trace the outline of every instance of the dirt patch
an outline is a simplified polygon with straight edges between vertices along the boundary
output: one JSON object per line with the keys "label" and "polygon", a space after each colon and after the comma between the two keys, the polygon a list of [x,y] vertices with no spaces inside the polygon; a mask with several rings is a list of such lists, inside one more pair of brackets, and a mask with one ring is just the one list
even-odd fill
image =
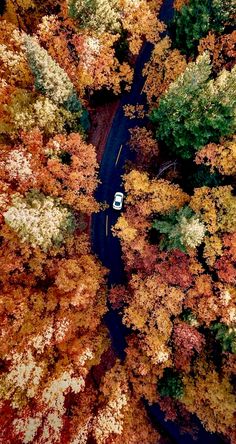
{"label": "dirt patch", "polygon": [[94,109],[90,110],[90,115],[92,124],[88,136],[88,142],[93,144],[96,148],[98,162],[100,162],[102,158],[103,153],[114,116],[118,108],[119,104],[119,99],[115,99],[114,101],[101,105],[97,106]]}

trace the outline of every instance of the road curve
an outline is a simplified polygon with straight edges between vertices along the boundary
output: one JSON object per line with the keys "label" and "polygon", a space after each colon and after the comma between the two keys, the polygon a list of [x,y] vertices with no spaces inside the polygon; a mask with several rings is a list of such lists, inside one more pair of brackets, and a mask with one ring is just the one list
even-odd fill
{"label": "road curve", "polygon": [[[114,195],[116,191],[123,191],[122,182],[122,177],[126,160],[132,159],[133,154],[129,149],[127,143],[129,139],[129,129],[138,125],[144,125],[145,119],[130,119],[124,116],[123,106],[127,104],[141,104],[147,107],[146,95],[141,93],[145,81],[142,75],[142,70],[145,64],[150,58],[152,47],[151,43],[146,43],[138,57],[136,62],[133,82],[131,91],[122,95],[118,109],[113,120],[106,144],[103,156],[100,165],[99,178],[101,182],[96,192],[96,199],[100,202],[106,202],[110,207],[106,210],[93,215],[92,219],[91,230],[92,246],[94,253],[98,256],[101,261],[110,271],[108,279],[110,285],[125,283],[125,277],[124,268],[121,257],[121,247],[118,239],[112,235],[111,228],[117,221],[120,212],[112,209],[112,203]],[[165,0],[160,12],[160,19],[166,23],[173,15],[173,0]]]}
{"label": "road curve", "polygon": [[133,85],[131,91],[122,96],[119,107],[113,120],[111,129],[109,134],[100,166],[99,177],[101,183],[96,192],[96,199],[100,202],[106,202],[110,207],[106,210],[93,215],[92,220],[92,244],[94,253],[98,255],[103,264],[110,270],[109,277],[109,285],[124,283],[125,279],[124,269],[121,258],[121,250],[119,240],[111,234],[111,226],[115,224],[121,212],[112,209],[112,203],[115,192],[123,190],[121,177],[124,172],[125,161],[132,158],[132,154],[127,146],[127,142],[129,138],[129,129],[141,123],[141,119],[129,119],[124,116],[123,107],[126,104],[135,104],[137,103],[145,105],[145,95],[141,93],[144,82],[141,74],[144,64],[149,58],[151,51],[151,45],[146,44],[138,58],[136,66]]}
{"label": "road curve", "polygon": [[[122,181],[122,177],[126,160],[132,160],[134,155],[130,150],[127,144],[129,137],[129,129],[139,125],[145,125],[145,119],[129,119],[124,116],[123,106],[127,104],[142,104],[146,109],[146,95],[141,93],[145,81],[141,74],[145,63],[149,60],[152,49],[152,44],[146,43],[143,48],[136,61],[133,84],[130,92],[122,95],[119,107],[114,117],[100,165],[99,178],[101,182],[96,191],[96,199],[100,202],[106,202],[110,207],[106,210],[92,215],[91,232],[92,249],[105,267],[109,270],[108,281],[108,286],[126,283],[126,278],[119,239],[112,235],[111,228],[116,222],[121,212],[112,209],[113,198],[116,191],[123,191]],[[185,444],[222,444],[222,440],[215,435],[207,433],[196,418],[196,423],[199,428],[199,438],[195,441],[188,435],[181,435],[178,426],[174,423],[164,420],[164,415],[157,405],[147,406],[148,412],[154,424],[156,423],[165,435],[169,437],[170,443]],[[109,329],[113,346],[116,351],[118,357],[124,360],[126,343],[125,338],[128,332],[117,312],[111,309],[105,317],[105,321]],[[160,19],[166,23],[173,17],[173,0],[164,0],[160,13]]]}
{"label": "road curve", "polygon": [[[91,233],[92,248],[94,252],[109,271],[108,280],[109,286],[125,283],[126,279],[122,257],[122,253],[120,243],[118,238],[112,235],[111,228],[116,222],[120,213],[112,208],[112,203],[114,195],[116,191],[123,191],[122,182],[122,177],[126,160],[131,160],[134,155],[130,150],[127,144],[129,137],[129,129],[136,126],[145,124],[145,119],[129,119],[124,116],[123,106],[127,104],[142,104],[146,108],[147,104],[146,99],[146,95],[141,93],[145,81],[142,75],[142,70],[145,64],[150,58],[152,47],[151,43],[146,43],[138,57],[135,65],[134,78],[131,91],[122,95],[118,109],[114,117],[100,165],[99,178],[101,182],[96,191],[96,199],[100,202],[105,202],[110,206],[106,211],[102,211],[92,216]],[[125,356],[124,350],[126,345],[125,340],[127,330],[123,325],[120,318],[115,311],[110,310],[105,319],[109,328],[114,348],[121,359]],[[173,0],[165,0],[160,12],[160,19],[166,23],[173,16]]]}

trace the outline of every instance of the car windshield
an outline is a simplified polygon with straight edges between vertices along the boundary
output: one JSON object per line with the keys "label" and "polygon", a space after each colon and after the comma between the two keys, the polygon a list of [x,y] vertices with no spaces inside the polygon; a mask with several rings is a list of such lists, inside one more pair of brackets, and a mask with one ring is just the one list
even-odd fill
{"label": "car windshield", "polygon": [[121,205],[120,204],[120,202],[116,201],[115,204],[117,206]]}

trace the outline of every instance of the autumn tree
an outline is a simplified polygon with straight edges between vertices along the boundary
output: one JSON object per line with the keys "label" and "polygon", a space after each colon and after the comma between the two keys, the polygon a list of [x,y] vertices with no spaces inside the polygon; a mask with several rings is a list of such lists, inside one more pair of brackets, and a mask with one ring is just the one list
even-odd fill
{"label": "autumn tree", "polygon": [[199,214],[206,225],[207,231],[212,234],[215,234],[217,232],[224,233],[231,232],[235,231],[235,213],[236,199],[232,192],[232,186],[223,186],[214,188],[202,187],[194,190],[194,194],[191,199],[190,204],[191,208],[198,214]]}
{"label": "autumn tree", "polygon": [[207,50],[211,55],[213,72],[215,73],[219,73],[221,69],[226,68],[224,69],[230,70],[235,64],[236,48],[235,50],[236,40],[236,31],[231,32],[233,33],[228,34],[224,34],[219,36],[211,32],[205,37],[200,40],[198,47],[198,51],[200,54]]}
{"label": "autumn tree", "polygon": [[[235,285],[236,283],[236,270],[235,263],[236,253],[235,248],[236,232],[228,234],[224,234],[220,246],[220,250],[218,253],[218,257],[214,257],[215,262],[215,266],[219,279],[224,282]],[[207,251],[206,254],[207,256]]]}
{"label": "autumn tree", "polygon": [[25,42],[26,52],[29,64],[35,79],[35,88],[41,92],[58,105],[62,105],[69,111],[73,113],[77,113],[80,118],[81,124],[86,131],[89,125],[87,112],[83,110],[80,102],[77,97],[74,87],[65,71],[56,63],[43,47],[38,43],[37,38],[26,35],[24,40]]}
{"label": "autumn tree", "polygon": [[184,5],[188,4],[188,0],[175,0],[174,2],[174,6],[173,4],[175,10],[180,11],[183,5]]}
{"label": "autumn tree", "polygon": [[34,247],[38,245],[44,249],[48,249],[53,243],[61,243],[63,240],[67,232],[72,232],[75,228],[75,220],[72,213],[65,207],[64,207],[56,200],[41,194],[32,192],[27,194],[25,198],[23,198],[18,194],[13,195],[11,205],[3,215],[7,225],[17,233],[23,242],[28,242]]}
{"label": "autumn tree", "polygon": [[[37,33],[40,42],[47,50],[49,54],[65,71],[73,84],[76,91],[80,98],[84,98],[88,99],[93,92],[102,88],[110,89],[117,95],[121,90],[121,82],[125,82],[127,89],[131,82],[133,73],[131,66],[126,62],[120,63],[117,58],[115,52],[115,46],[119,38],[119,34],[114,34],[107,32],[95,35],[85,30],[78,31],[71,23],[66,26],[64,21],[59,20],[57,16],[44,17],[38,28]],[[68,46],[73,49],[68,50]]]}
{"label": "autumn tree", "polygon": [[17,140],[20,130],[27,131],[34,130],[36,127],[40,129],[46,137],[59,133],[64,133],[67,131],[78,131],[82,132],[82,128],[80,123],[80,119],[77,113],[73,113],[67,110],[62,106],[58,106],[48,98],[40,94],[28,91],[25,89],[3,85],[0,89],[0,99],[2,106],[2,112],[0,118],[0,132],[3,138],[7,139],[9,138]]}
{"label": "autumn tree", "polygon": [[33,86],[33,77],[30,68],[29,69],[27,58],[25,52],[23,36],[17,27],[4,20],[0,22],[0,69],[1,79],[5,81],[9,85],[29,89]]}
{"label": "autumn tree", "polygon": [[[102,318],[106,311],[105,270],[92,254],[88,236],[79,222],[82,212],[89,215],[97,205],[93,198],[93,192],[96,186],[96,158],[94,148],[86,144],[79,134],[59,135],[45,143],[39,130],[22,134],[20,143],[1,146],[0,178],[1,196],[1,219],[0,228],[2,247],[0,257],[1,274],[0,283],[1,288],[0,311],[3,339],[0,349],[0,357],[5,369],[1,374],[1,413],[4,418],[1,437],[7,444],[8,440],[21,443],[55,443],[71,436],[78,425],[85,427],[90,418],[94,416],[94,407],[99,398],[97,388],[90,374],[110,346],[107,329],[102,325]],[[68,417],[68,410],[74,413]]]}
{"label": "autumn tree", "polygon": [[[53,443],[57,440],[62,440],[65,432],[69,436],[78,422],[82,423],[91,415],[98,396],[96,387],[87,381],[87,376],[93,367],[99,364],[102,354],[110,346],[107,331],[101,324],[101,320],[106,311],[105,296],[105,271],[98,261],[91,253],[88,236],[79,230],[74,231],[72,235],[65,236],[66,224],[70,215],[68,206],[59,204],[59,199],[36,194],[14,198],[13,183],[19,181],[22,191],[32,176],[33,164],[29,155],[24,157],[19,150],[12,151],[5,162],[5,194],[10,193],[11,205],[6,200],[0,204],[5,206],[0,228],[2,243],[0,262],[2,271],[0,280],[1,290],[1,317],[3,341],[0,348],[1,361],[4,365],[4,370],[1,374],[1,411],[3,416],[7,415],[8,421],[1,432],[1,438],[8,442],[9,429],[11,439],[16,442],[30,442]],[[67,421],[67,412],[78,404],[78,411]],[[35,134],[30,146],[36,148]],[[81,409],[79,402],[87,398]]]}
{"label": "autumn tree", "polygon": [[236,172],[236,166],[235,168],[236,160],[236,138],[234,137],[231,139],[226,140],[222,139],[219,144],[211,143],[207,145],[197,152],[195,159],[196,164],[204,164],[210,167],[212,173],[217,170],[223,175],[234,175]]}
{"label": "autumn tree", "polygon": [[85,29],[94,32],[98,35],[106,32],[122,34],[123,31],[128,34],[127,40],[131,54],[138,54],[142,44],[143,38],[154,43],[160,39],[159,34],[165,29],[165,25],[157,20],[157,11],[160,6],[158,2],[153,4],[145,0],[140,0],[135,3],[129,0],[123,0],[119,2],[112,0],[90,0],[86,2],[71,0],[69,4],[68,12],[70,17],[74,19],[79,29]]}
{"label": "autumn tree", "polygon": [[[212,432],[222,433],[230,439],[233,439],[235,432],[234,422],[233,417],[235,409],[235,398],[233,394],[233,389],[229,379],[226,377],[220,378],[216,370],[213,365],[207,362],[207,358],[198,360],[195,369],[194,376],[186,376],[183,378],[184,386],[184,394],[182,401],[192,413],[196,413],[203,423],[206,429]],[[217,396],[222,401],[220,402],[217,401]]]}
{"label": "autumn tree", "polygon": [[94,147],[85,143],[79,133],[72,133],[68,136],[59,134],[44,144],[42,133],[37,129],[30,132],[21,133],[21,142],[15,146],[1,146],[1,165],[0,170],[3,177],[8,188],[8,199],[11,198],[11,193],[24,193],[33,189],[60,200],[63,204],[71,207],[74,211],[78,211],[89,214],[94,211],[97,211],[99,207],[94,198],[93,195],[97,185],[97,168],[96,155]]}
{"label": "autumn tree", "polygon": [[189,372],[191,368],[191,362],[197,352],[199,354],[202,350],[205,344],[205,340],[204,335],[199,332],[196,327],[186,322],[176,321],[173,331],[174,353],[174,363],[177,370],[182,371]]}
{"label": "autumn tree", "polygon": [[[8,363],[8,373],[1,374],[1,411],[4,416],[8,408],[14,409],[14,416],[8,425],[1,432],[6,439],[10,429],[15,441],[24,442],[32,442],[53,443],[57,440],[61,440],[65,431],[67,437],[71,435],[71,432],[78,422],[82,425],[92,414],[98,395],[95,387],[87,382],[86,378],[93,366],[100,361],[101,355],[108,345],[107,333],[99,328],[99,317],[94,325],[89,327],[82,320],[87,318],[80,308],[71,310],[68,305],[63,308],[63,303],[68,298],[63,298],[61,293],[59,299],[54,299],[56,295],[54,292],[54,297],[44,296],[51,306],[46,315],[44,303],[44,326],[40,321],[40,311],[34,313],[34,317],[30,315],[32,300],[24,308],[24,324],[21,328],[14,325],[18,338],[14,334],[14,346],[7,355],[5,350],[2,356],[3,361]],[[80,408],[80,413],[76,408],[73,415],[67,420],[67,408],[73,408],[74,404]],[[7,326],[5,319],[4,326],[4,334],[12,328]],[[96,340],[94,333],[94,326],[96,330]],[[8,296],[15,296],[10,292]],[[79,404],[83,400],[83,407]],[[57,310],[53,304],[57,304]],[[83,330],[83,334],[77,333]],[[35,293],[35,297],[40,295]]]}
{"label": "autumn tree", "polygon": [[179,187],[162,180],[150,180],[146,173],[133,170],[130,173],[124,176],[125,182],[124,186],[127,193],[127,203],[126,212],[118,220],[114,228],[115,234],[120,238],[125,256],[125,266],[128,272],[134,268],[149,274],[157,260],[157,256],[160,252],[155,245],[151,245],[148,239],[147,235],[151,225],[150,220],[151,216],[157,212],[166,214],[169,211],[179,208],[187,202],[189,198]]}
{"label": "autumn tree", "polygon": [[107,32],[105,32],[99,36],[90,36],[89,34],[77,35],[74,36],[73,41],[76,51],[80,58],[77,71],[80,81],[80,87],[84,94],[87,90],[90,95],[95,91],[104,88],[113,91],[115,95],[121,93],[121,84],[125,85],[125,89],[129,91],[133,76],[133,70],[127,62],[119,63],[118,59],[116,56],[114,47],[119,38],[118,34],[113,35]]}
{"label": "autumn tree", "polygon": [[121,288],[111,290],[111,301],[119,306],[122,311],[124,324],[132,330],[133,334],[128,342],[127,357],[126,363],[127,371],[135,393],[140,397],[144,396],[149,402],[156,402],[158,398],[156,383],[163,375],[164,369],[172,364],[172,354],[170,343],[173,327],[172,318],[181,314],[184,297],[184,291],[192,282],[189,260],[182,252],[174,264],[174,256],[168,266],[166,252],[162,254],[157,246],[150,244],[147,235],[150,224],[150,215],[156,212],[165,213],[172,208],[178,208],[188,201],[188,197],[179,187],[162,180],[150,180],[146,174],[133,170],[128,174],[124,176],[125,181],[124,185],[127,192],[127,199],[125,215],[121,216],[115,226],[114,230],[121,240],[126,269],[129,277],[128,292]]}
{"label": "autumn tree", "polygon": [[136,127],[130,130],[130,136],[129,144],[130,148],[136,152],[136,160],[137,164],[142,168],[140,169],[145,169],[150,168],[153,164],[157,163],[157,159],[159,154],[159,149],[158,145],[156,141],[153,137],[151,131],[147,130],[145,127],[141,128],[140,127]]}
{"label": "autumn tree", "polygon": [[45,0],[43,3],[39,0],[8,0],[4,1],[5,5],[3,17],[6,21],[15,25],[20,29],[30,33],[34,32],[36,27],[40,22],[45,13],[49,15],[57,12],[59,8],[60,10],[61,0],[53,1],[55,0]]}
{"label": "autumn tree", "polygon": [[[195,413],[208,431],[221,433],[227,440],[234,440],[233,415],[235,408],[232,386],[234,368],[236,307],[235,302],[235,197],[230,183],[234,168],[233,116],[235,103],[234,82],[234,33],[219,35],[232,20],[230,0],[214,1],[210,12],[208,4],[196,5],[195,0],[175,2],[176,14],[187,19],[181,31],[186,35],[183,52],[195,50],[198,39],[201,56],[187,66],[181,48],[172,50],[169,36],[159,41],[165,26],[156,19],[161,1],[102,0],[70,1],[8,0],[0,27],[0,217],[0,318],[2,328],[0,350],[1,373],[0,378],[0,441],[9,444],[53,444],[58,443],[135,444],[164,442],[150,423],[143,403],[158,403],[166,418],[190,423],[191,415]],[[93,195],[98,183],[95,147],[85,141],[81,125],[85,128],[87,116],[84,108],[95,91],[107,89],[117,94],[131,86],[133,71],[129,61],[131,54],[137,55],[145,39],[155,45],[150,62],[145,67],[146,82],[144,88],[150,107],[160,105],[152,114],[158,137],[164,144],[158,143],[147,128],[132,128],[129,144],[136,153],[136,167],[127,169],[123,177],[126,200],[124,210],[113,228],[113,233],[120,238],[127,281],[106,291],[107,271],[92,253],[88,234],[90,214],[101,210]],[[228,176],[222,186],[208,186],[195,188],[190,196],[175,182],[157,179],[155,174],[165,144],[171,152],[188,159],[195,155],[195,162]],[[119,312],[127,332],[124,362],[117,360],[103,318],[107,311],[107,296],[113,309]],[[144,115],[142,104],[129,109]],[[121,62],[119,50],[122,45],[126,48],[122,56],[129,57]],[[191,8],[200,13],[192,18]]]}
{"label": "autumn tree", "polygon": [[143,404],[143,402],[132,396],[126,410],[124,415],[123,426],[123,430],[121,435],[116,435],[115,440],[114,439],[115,444],[121,444],[128,439],[130,443],[135,444],[139,444],[140,440],[144,442],[147,441],[151,444],[155,444],[162,441],[161,440],[160,432],[156,430],[150,422],[147,412]]}
{"label": "autumn tree", "polygon": [[76,20],[79,28],[87,28],[93,31],[99,32],[108,31],[119,31],[120,25],[119,15],[119,11],[117,7],[117,2],[113,0],[94,0],[80,1],[70,0],[68,8],[68,12],[71,17]]}
{"label": "autumn tree", "polygon": [[[31,129],[37,126],[48,135],[64,131],[74,131],[78,132],[83,131],[82,126],[86,129],[88,126],[87,112],[83,110],[79,101],[77,98],[74,87],[66,73],[55,62],[45,50],[36,41],[34,48],[31,44],[31,53],[29,48],[31,40],[34,41],[34,37],[31,37],[18,30],[15,26],[5,22],[1,22],[2,31],[1,35],[2,39],[0,43],[0,69],[2,76],[2,80],[0,98],[2,106],[1,125],[0,131],[5,136],[15,137],[20,129]],[[63,79],[61,84],[60,80],[56,80],[56,75],[48,75],[47,70],[49,65],[52,72],[57,73],[58,78]],[[35,73],[33,68],[34,62],[34,50],[38,55],[38,60],[35,66]],[[36,88],[43,94],[38,94],[33,88],[36,81]],[[46,91],[43,85],[44,81],[47,83]],[[43,64],[45,61],[45,66],[43,71]],[[28,64],[30,56],[31,62]],[[37,77],[32,76],[32,72]]]}
{"label": "autumn tree", "polygon": [[[207,264],[211,267],[215,267],[216,260],[219,260],[223,253],[224,236],[228,233],[234,233],[235,229],[235,205],[236,201],[235,197],[232,193],[232,187],[228,186],[222,186],[213,188],[203,187],[196,189],[190,203],[191,208],[198,214],[205,225],[208,234],[204,240],[205,244],[203,254]],[[225,262],[226,269],[229,265],[233,272],[233,264],[230,265],[231,260],[230,259]],[[224,260],[222,256],[221,264],[223,264]],[[230,278],[231,273],[227,274]]]}
{"label": "autumn tree", "polygon": [[151,109],[157,105],[161,96],[168,88],[173,81],[185,70],[187,65],[184,56],[176,49],[171,49],[171,42],[170,38],[166,36],[161,41],[156,44],[152,52],[150,60],[144,65],[143,74],[146,77],[143,92],[146,94],[149,106]]}
{"label": "autumn tree", "polygon": [[[139,201],[144,205],[140,205],[141,214],[147,216],[154,212],[164,213],[173,208],[180,208],[189,198],[187,194],[182,191],[180,187],[162,179],[150,179],[147,173],[132,170],[131,172],[124,176],[124,182],[125,190],[127,193],[127,203],[134,205]],[[146,198],[150,197],[150,199]]]}
{"label": "autumn tree", "polygon": [[[124,176],[124,187],[127,194],[125,211],[118,220],[113,231],[120,239],[128,282],[126,286],[114,287],[110,293],[110,301],[121,314],[125,325],[129,328],[130,332],[127,342],[125,363],[128,379],[136,396],[145,398],[149,403],[157,402],[168,418],[177,421],[195,412],[206,428],[222,433],[227,437],[231,435],[232,415],[231,405],[226,427],[224,421],[217,427],[211,420],[211,407],[204,410],[204,401],[200,402],[201,407],[195,409],[196,395],[204,378],[198,370],[198,362],[204,359],[206,350],[210,368],[214,368],[214,347],[221,347],[223,353],[233,354],[235,345],[235,309],[234,294],[235,270],[233,266],[235,255],[234,241],[235,233],[235,199],[230,186],[214,187],[202,187],[194,190],[193,196],[189,198],[179,187],[167,181],[152,179],[143,171],[132,170]],[[194,401],[189,401],[190,380],[200,381],[194,396]],[[164,235],[166,242],[170,248],[160,252],[161,242],[160,231]],[[214,377],[221,385],[222,379],[222,369],[218,367]],[[151,227],[154,219],[158,233],[156,236]],[[135,144],[139,133],[137,128],[135,133]],[[201,243],[203,248],[197,249]],[[207,383],[203,390],[207,391]],[[219,360],[224,359],[221,354]],[[209,392],[211,383],[209,379]]]}
{"label": "autumn tree", "polygon": [[129,49],[132,54],[138,54],[141,48],[144,39],[149,42],[153,43],[157,43],[160,39],[160,35],[166,28],[165,24],[157,19],[157,15],[159,11],[161,5],[159,1],[155,2],[140,0],[136,1],[135,3],[129,0],[123,0],[120,2],[120,6],[122,21],[122,27],[128,34],[127,40],[129,45]]}

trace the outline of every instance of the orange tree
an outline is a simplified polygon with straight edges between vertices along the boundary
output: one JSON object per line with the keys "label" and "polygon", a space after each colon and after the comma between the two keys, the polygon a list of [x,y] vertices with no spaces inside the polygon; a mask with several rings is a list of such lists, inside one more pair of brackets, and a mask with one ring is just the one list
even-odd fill
{"label": "orange tree", "polygon": [[[108,332],[101,322],[106,309],[105,270],[92,254],[88,236],[85,232],[88,216],[99,208],[93,196],[97,183],[96,171],[97,167],[94,146],[86,144],[78,133],[67,135],[59,134],[51,139],[43,135],[37,128],[29,132],[24,132],[18,139],[1,145],[0,177],[1,195],[1,249],[0,260],[2,272],[0,280],[1,292],[0,304],[1,308],[2,338],[0,354],[3,367],[0,390],[2,419],[1,438],[5,442],[43,442],[47,443],[64,442],[64,436],[73,436],[75,429],[84,426],[95,414],[94,410],[98,399],[97,387],[91,376],[92,369],[98,365],[109,346]],[[103,373],[107,372],[104,365]]]}
{"label": "orange tree", "polygon": [[[122,314],[123,323],[131,330],[127,340],[126,356],[124,366],[133,391],[138,398],[146,398],[149,403],[158,402],[167,418],[182,423],[182,427],[186,430],[186,420],[191,422],[191,414],[195,412],[207,430],[220,433],[230,439],[234,436],[233,415],[235,404],[231,379],[234,372],[232,365],[226,374],[225,367],[225,359],[233,359],[236,341],[235,328],[235,270],[233,264],[235,256],[234,240],[235,236],[235,197],[230,186],[224,186],[212,188],[206,187],[195,189],[193,195],[189,196],[177,185],[164,180],[150,179],[142,164],[142,171],[133,169],[124,176],[124,185],[127,196],[125,210],[114,227],[114,233],[120,238],[128,281],[127,285],[112,288],[109,295],[110,303]],[[131,141],[137,151],[142,150],[139,156],[145,156],[147,146],[145,142],[147,138],[144,130],[136,128],[132,134]],[[221,405],[211,392],[212,380],[216,383],[219,391],[227,406],[227,416],[221,417]],[[212,157],[223,169],[224,161],[219,157]],[[208,151],[205,147],[201,158],[205,161]],[[211,399],[207,408],[205,405],[206,395]],[[205,373],[208,372],[209,380],[205,381]],[[217,363],[214,350],[218,350]]]}

